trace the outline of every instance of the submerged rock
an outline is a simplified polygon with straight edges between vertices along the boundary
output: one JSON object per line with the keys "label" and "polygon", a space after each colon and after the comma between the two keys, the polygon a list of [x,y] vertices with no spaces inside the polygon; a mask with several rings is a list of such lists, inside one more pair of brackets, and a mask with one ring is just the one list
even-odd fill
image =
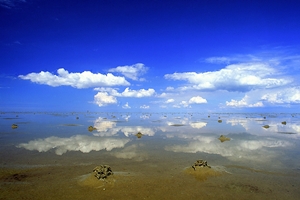
{"label": "submerged rock", "polygon": [[220,119],[219,118],[218,123],[222,123],[222,120]]}
{"label": "submerged rock", "polygon": [[88,131],[92,132],[93,131],[97,129],[92,126],[89,126],[88,129]]}
{"label": "submerged rock", "polygon": [[218,138],[222,143],[226,141],[230,141],[231,139],[223,135],[222,135]]}
{"label": "submerged rock", "polygon": [[194,164],[193,166],[192,164],[192,168],[195,170],[197,169],[195,168],[202,167],[206,167],[210,168],[212,167],[208,165],[207,162],[208,161],[202,160],[197,160]]}
{"label": "submerged rock", "polygon": [[16,124],[12,124],[11,128],[12,126],[12,129],[14,129],[18,128],[18,125]]}
{"label": "submerged rock", "polygon": [[271,127],[268,125],[264,125],[263,127],[267,129],[267,128]]}
{"label": "submerged rock", "polygon": [[192,167],[190,167],[186,168],[184,172],[189,175],[193,176],[195,178],[200,181],[204,181],[208,179],[209,177],[213,177],[220,176],[225,173],[225,170],[221,168],[216,167],[212,167],[207,164],[207,161],[203,160],[197,160]]}
{"label": "submerged rock", "polygon": [[284,122],[281,122],[281,124],[286,125],[286,121],[282,121]]}
{"label": "submerged rock", "polygon": [[113,175],[113,173],[110,166],[108,165],[101,165],[99,166],[98,166],[93,169],[94,175],[96,177],[99,179],[104,179],[108,177],[109,175]]}
{"label": "submerged rock", "polygon": [[137,136],[137,138],[140,138],[144,135],[140,132],[139,132],[134,136]]}

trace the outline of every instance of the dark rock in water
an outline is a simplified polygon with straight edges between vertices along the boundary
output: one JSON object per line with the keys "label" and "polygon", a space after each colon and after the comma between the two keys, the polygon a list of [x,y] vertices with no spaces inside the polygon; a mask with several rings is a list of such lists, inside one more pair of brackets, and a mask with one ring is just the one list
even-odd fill
{"label": "dark rock in water", "polygon": [[219,118],[218,123],[222,123],[222,119],[221,121]]}
{"label": "dark rock in water", "polygon": [[92,132],[93,131],[97,129],[92,126],[89,126],[88,129],[88,131]]}
{"label": "dark rock in water", "polygon": [[208,165],[207,162],[208,161],[202,160],[197,160],[194,164],[193,166],[192,164],[192,168],[195,170],[197,169],[195,168],[202,167],[206,167],[210,168],[212,167]]}
{"label": "dark rock in water", "polygon": [[221,142],[230,141],[230,138],[227,137],[223,135],[222,135],[218,138]]}
{"label": "dark rock in water", "polygon": [[286,121],[282,121],[284,122],[281,122],[281,124],[286,125]]}
{"label": "dark rock in water", "polygon": [[113,175],[113,173],[110,166],[108,165],[101,165],[99,166],[98,166],[93,169],[94,175],[96,177],[99,179],[104,179],[108,177],[109,175]]}
{"label": "dark rock in water", "polygon": [[263,127],[267,129],[267,128],[271,127],[268,125],[264,125]]}
{"label": "dark rock in water", "polygon": [[137,136],[137,138],[140,138],[144,135],[140,132],[139,132],[134,136]]}
{"label": "dark rock in water", "polygon": [[14,129],[18,128],[18,125],[16,124],[12,124],[12,129]]}

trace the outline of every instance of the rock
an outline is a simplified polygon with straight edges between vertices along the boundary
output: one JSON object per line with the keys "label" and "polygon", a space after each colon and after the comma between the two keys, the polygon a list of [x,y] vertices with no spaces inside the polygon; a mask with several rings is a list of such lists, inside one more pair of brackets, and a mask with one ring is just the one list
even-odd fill
{"label": "rock", "polygon": [[109,175],[113,175],[113,173],[110,166],[108,165],[101,165],[99,166],[98,166],[93,169],[94,175],[96,177],[99,179],[104,179],[108,177]]}
{"label": "rock", "polygon": [[212,167],[208,165],[207,162],[207,161],[200,159],[202,160],[197,160],[194,164],[193,166],[192,164],[192,168],[195,170],[197,169],[195,168],[202,167],[206,167],[210,168]]}
{"label": "rock", "polygon": [[268,125],[264,125],[263,127],[267,129],[267,128],[271,127]]}
{"label": "rock", "polygon": [[11,128],[12,126],[12,129],[14,129],[18,128],[18,125],[16,124],[12,124]]}
{"label": "rock", "polygon": [[221,121],[219,118],[218,123],[222,123],[222,119]]}
{"label": "rock", "polygon": [[93,131],[97,129],[92,126],[89,126],[88,129],[88,131],[92,132]]}
{"label": "rock", "polygon": [[281,124],[286,125],[286,121],[282,121],[284,122],[281,122]]}
{"label": "rock", "polygon": [[226,141],[230,141],[230,138],[227,137],[223,135],[222,135],[218,138],[222,143]]}
{"label": "rock", "polygon": [[137,136],[137,138],[140,138],[144,135],[140,132],[139,132],[134,136]]}

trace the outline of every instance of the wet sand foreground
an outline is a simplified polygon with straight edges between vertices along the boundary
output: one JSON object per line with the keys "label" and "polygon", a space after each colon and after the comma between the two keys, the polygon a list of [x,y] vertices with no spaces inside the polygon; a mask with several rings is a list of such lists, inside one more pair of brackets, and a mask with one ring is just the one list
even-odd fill
{"label": "wet sand foreground", "polygon": [[[203,168],[196,171],[190,166],[185,167],[177,161],[166,160],[170,163],[158,163],[154,161],[147,161],[139,163],[121,162],[118,160],[110,160],[114,174],[103,180],[99,180],[93,175],[92,170],[98,163],[91,160],[80,163],[80,158],[67,161],[57,160],[48,154],[44,158],[46,161],[41,165],[28,165],[24,164],[12,165],[6,167],[2,165],[0,169],[0,199],[208,199],[299,199],[300,195],[299,187],[300,183],[300,178],[299,173],[256,171],[252,169],[236,166],[229,166],[218,169]],[[104,156],[103,160],[109,159]],[[57,162],[55,165],[48,164]],[[33,159],[31,163],[36,163]]]}
{"label": "wet sand foreground", "polygon": [[[273,118],[269,120],[254,117],[250,118],[231,116],[222,117],[222,123],[218,122],[218,116],[212,116],[208,119],[203,116],[195,116],[168,117],[159,115],[150,120],[148,115],[142,118],[138,115],[131,121],[127,119],[128,115],[113,116],[109,119],[103,117],[81,115],[77,117],[70,115],[37,115],[28,114],[23,117],[13,117],[5,115],[0,118],[0,124],[2,128],[0,132],[0,199],[151,199],[267,199],[300,199],[299,127],[299,118],[283,118],[289,122],[282,125],[282,119]],[[98,180],[93,174],[93,169],[100,165],[109,165],[114,173],[103,180]],[[200,159],[206,160],[208,166],[202,167],[193,164]],[[271,126],[267,129],[262,126],[267,123]],[[12,128],[10,124],[17,124],[18,128]],[[91,124],[95,129],[87,130]]]}

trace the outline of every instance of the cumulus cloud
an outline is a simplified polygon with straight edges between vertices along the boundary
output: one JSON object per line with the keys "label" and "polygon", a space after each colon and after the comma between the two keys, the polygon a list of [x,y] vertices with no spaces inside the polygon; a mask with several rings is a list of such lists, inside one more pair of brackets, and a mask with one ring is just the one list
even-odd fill
{"label": "cumulus cloud", "polygon": [[104,106],[110,104],[115,104],[117,103],[117,99],[113,96],[108,95],[108,93],[106,92],[98,92],[94,97],[94,101],[99,107]]}
{"label": "cumulus cloud", "polygon": [[244,95],[246,96],[239,101],[233,99],[230,101],[226,101],[226,106],[233,107],[262,107],[264,106],[262,102],[260,101],[259,101],[255,103],[250,103],[249,101],[249,97],[248,95]]}
{"label": "cumulus cloud", "polygon": [[282,90],[280,90],[270,91],[262,96],[261,99],[270,103],[274,104],[299,103],[300,103],[300,89],[292,87],[293,88],[286,88]]}
{"label": "cumulus cloud", "polygon": [[172,103],[176,100],[172,99],[169,99],[164,102],[166,103]]}
{"label": "cumulus cloud", "polygon": [[129,66],[119,66],[115,68],[112,68],[107,71],[111,72],[115,72],[120,73],[126,77],[131,79],[134,80],[141,80],[139,81],[145,80],[138,77],[146,73],[148,69],[143,63],[138,63],[136,64]]}
{"label": "cumulus cloud", "polygon": [[232,64],[218,71],[208,72],[202,73],[190,72],[167,74],[165,76],[166,79],[179,80],[184,80],[192,84],[181,88],[183,90],[189,89],[206,90],[216,90],[239,91],[249,91],[253,89],[266,88],[273,88],[289,84],[293,81],[287,78],[279,77],[279,72],[269,65],[265,63],[254,62],[256,63],[246,63]]}
{"label": "cumulus cloud", "polygon": [[128,103],[127,101],[122,107],[124,109],[130,109],[131,108]]}
{"label": "cumulus cloud", "polygon": [[144,97],[149,97],[154,95],[155,91],[155,90],[151,88],[147,90],[143,89],[137,90],[131,90],[128,88],[126,88],[120,95],[120,96],[125,97],[135,97],[139,98]]}
{"label": "cumulus cloud", "polygon": [[95,74],[89,71],[85,71],[81,73],[70,73],[66,70],[63,68],[61,68],[57,70],[57,75],[51,73],[47,71],[46,72],[42,71],[39,73],[30,73],[26,75],[19,75],[19,78],[40,84],[43,84],[55,87],[60,86],[71,86],[75,88],[84,88],[104,86],[116,86],[118,85],[123,86],[127,86],[131,84],[123,77],[117,76],[112,75],[114,74],[109,73],[105,75],[99,73]]}
{"label": "cumulus cloud", "polygon": [[110,95],[118,97],[134,97],[138,98],[147,97],[153,96],[155,94],[155,90],[151,88],[147,89],[148,90],[143,89],[137,90],[132,90],[128,88],[126,88],[123,92],[119,93],[116,89],[110,88],[105,88],[101,87],[103,88],[96,88],[95,90],[103,92],[108,92]]}
{"label": "cumulus cloud", "polygon": [[198,104],[207,103],[207,100],[199,96],[194,96],[196,97],[192,97],[189,101],[189,104]]}

